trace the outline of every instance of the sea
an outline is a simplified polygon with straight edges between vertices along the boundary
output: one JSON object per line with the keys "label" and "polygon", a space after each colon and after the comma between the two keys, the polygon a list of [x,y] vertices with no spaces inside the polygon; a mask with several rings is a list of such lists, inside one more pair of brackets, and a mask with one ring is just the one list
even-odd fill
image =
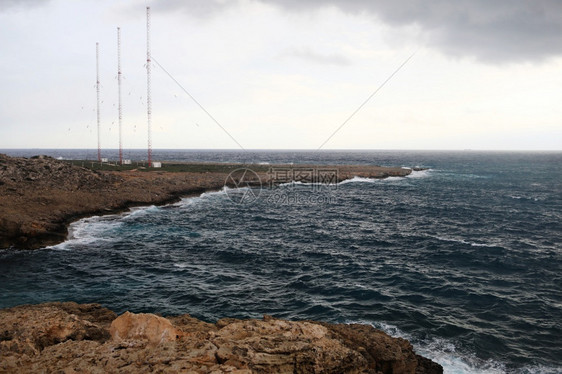
{"label": "sea", "polygon": [[[0,308],[51,301],[97,302],[115,311],[151,312],[166,315],[188,314],[212,322],[223,317],[260,318],[265,314],[287,319],[369,324],[390,334],[410,340],[418,353],[442,364],[446,373],[562,373],[562,152],[404,151],[310,151],[154,150],[153,159],[161,161],[228,162],[267,164],[284,163],[298,170],[301,164],[318,164],[337,172],[337,165],[354,164],[428,168],[404,178],[373,179],[355,178],[337,184],[287,183],[277,186],[226,188],[189,197],[171,205],[136,207],[126,213],[85,218],[70,224],[70,238],[61,244],[33,251],[0,250]],[[11,150],[0,151],[15,156],[49,155],[61,159],[94,159],[97,150]],[[134,160],[146,159],[145,150],[127,150],[124,157]],[[116,159],[117,150],[109,150],[101,156]]]}

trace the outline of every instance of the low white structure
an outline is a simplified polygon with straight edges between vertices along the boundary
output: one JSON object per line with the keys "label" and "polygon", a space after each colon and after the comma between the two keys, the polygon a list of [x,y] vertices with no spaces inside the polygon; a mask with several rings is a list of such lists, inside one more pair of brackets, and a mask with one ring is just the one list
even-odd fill
{"label": "low white structure", "polygon": [[131,160],[129,159],[124,159],[123,161],[122,159],[122,164],[125,165],[129,165],[131,164]]}
{"label": "low white structure", "polygon": [[152,162],[152,167],[157,168],[161,168],[162,166],[161,162]]}

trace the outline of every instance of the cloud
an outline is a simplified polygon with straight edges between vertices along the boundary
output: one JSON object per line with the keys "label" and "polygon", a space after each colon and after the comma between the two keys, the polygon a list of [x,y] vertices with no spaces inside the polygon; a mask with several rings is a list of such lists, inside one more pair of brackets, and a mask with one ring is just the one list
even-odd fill
{"label": "cloud", "polygon": [[308,47],[302,47],[298,48],[292,48],[287,50],[282,54],[283,56],[294,57],[311,62],[318,64],[327,65],[343,66],[347,66],[351,65],[351,61],[342,55],[336,54],[322,54],[315,51]]}
{"label": "cloud", "polygon": [[313,10],[325,7],[335,7],[346,13],[357,14],[369,14],[392,26],[400,26],[417,25],[424,34],[420,39],[449,55],[460,56],[472,56],[487,62],[533,61],[562,55],[562,2],[558,0],[454,0],[435,0],[431,1],[417,0],[394,1],[378,0],[258,0],[264,3],[273,4],[282,8],[295,11]]}
{"label": "cloud", "polygon": [[285,10],[294,12],[313,11],[328,7],[336,8],[348,14],[365,14],[375,17],[374,22],[383,22],[389,25],[398,27],[414,25],[421,31],[414,42],[421,45],[426,44],[449,55],[463,57],[473,57],[482,61],[496,63],[506,62],[537,61],[562,55],[562,1],[558,0],[406,0],[399,1],[381,0],[212,0],[205,1],[193,0],[155,0],[153,4],[163,10],[176,11],[181,10],[196,16],[207,16],[231,6],[251,2],[273,5]]}
{"label": "cloud", "polygon": [[[239,3],[237,0],[203,0],[205,1],[197,0],[155,0],[150,3],[153,10],[159,12],[171,12],[180,11],[193,16],[206,18],[226,9]],[[137,1],[131,3],[131,6],[138,7]]]}
{"label": "cloud", "polygon": [[49,0],[0,0],[0,12],[16,9],[20,9],[24,8],[40,6],[45,5],[51,1]]}

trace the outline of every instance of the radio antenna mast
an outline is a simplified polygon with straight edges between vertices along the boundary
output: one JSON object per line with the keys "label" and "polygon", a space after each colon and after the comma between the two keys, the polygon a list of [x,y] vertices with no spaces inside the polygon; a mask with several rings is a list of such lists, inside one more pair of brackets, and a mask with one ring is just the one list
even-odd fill
{"label": "radio antenna mast", "polygon": [[121,83],[122,76],[121,67],[121,38],[120,27],[117,27],[117,41],[118,63],[118,76],[117,74],[118,82],[118,109],[119,131],[119,164],[122,165],[123,163],[122,138],[122,106]]}
{"label": "radio antenna mast", "polygon": [[148,166],[151,167],[152,165],[152,138],[151,119],[152,115],[151,100],[151,61],[150,38],[150,8],[151,7],[147,6],[146,11],[147,19],[146,17],[147,35],[147,61],[146,65],[147,73],[147,111],[148,133]]}
{"label": "radio antenna mast", "polygon": [[98,157],[98,162],[101,162],[101,153],[100,130],[100,89],[99,66],[99,44],[100,43],[96,42],[96,81],[97,103],[97,137],[98,153],[97,151]]}

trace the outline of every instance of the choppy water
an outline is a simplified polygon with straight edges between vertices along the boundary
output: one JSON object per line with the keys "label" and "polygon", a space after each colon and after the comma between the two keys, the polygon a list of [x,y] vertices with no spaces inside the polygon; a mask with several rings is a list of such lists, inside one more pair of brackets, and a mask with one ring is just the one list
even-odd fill
{"label": "choppy water", "polygon": [[[137,208],[127,214],[84,219],[72,225],[72,238],[63,244],[36,251],[0,250],[0,307],[54,300],[98,302],[116,311],[157,312],[165,314],[187,313],[211,321],[224,317],[260,317],[265,313],[285,318],[370,323],[394,335],[409,338],[419,352],[441,363],[449,373],[510,372],[562,373],[562,153],[398,152],[309,152],[155,151],[155,159],[170,160],[319,163],[340,164],[348,163],[430,167],[431,171],[414,173],[411,177],[382,180],[355,179],[328,190],[308,185],[287,185],[274,190],[264,189],[254,204],[238,205],[229,200],[229,191],[207,193],[170,206]],[[50,151],[54,157],[81,158],[89,155],[83,151]],[[28,156],[49,151],[11,151],[3,152]],[[131,158],[142,158],[142,151],[131,151]]]}

